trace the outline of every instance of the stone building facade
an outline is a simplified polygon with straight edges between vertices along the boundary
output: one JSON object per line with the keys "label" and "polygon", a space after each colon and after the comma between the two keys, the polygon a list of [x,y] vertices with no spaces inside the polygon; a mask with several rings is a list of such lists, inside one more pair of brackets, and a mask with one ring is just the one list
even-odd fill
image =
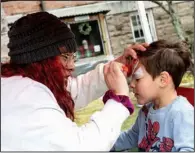
{"label": "stone building facade", "polygon": [[[98,23],[103,25],[100,29],[102,40],[104,42],[108,42],[106,49],[112,51],[104,51],[105,54],[113,54],[115,57],[122,53],[124,48],[126,45],[136,41],[143,41],[143,31],[141,31],[139,26],[134,26],[134,24],[139,24],[138,17],[137,9],[134,1],[72,1],[18,1],[11,1],[9,2],[3,2],[3,6],[6,16],[9,16],[10,21],[13,20],[11,17],[23,14],[40,11],[44,8],[47,11],[73,7],[78,6],[90,6],[94,5],[101,4],[102,9],[104,8],[109,9],[109,13],[100,15],[98,14],[96,15],[100,17],[97,19],[101,21]],[[177,35],[171,22],[170,18],[163,9],[159,7],[155,4],[150,1],[146,1],[145,4],[147,14],[153,39],[154,40],[161,39],[174,40],[178,39]],[[193,40],[194,38],[194,1],[177,1],[174,5],[175,9],[179,16],[184,30]],[[64,17],[63,20],[72,20],[72,19]],[[108,35],[102,34],[106,32]],[[136,21],[138,23],[133,23]]]}
{"label": "stone building facade", "polygon": [[5,11],[6,15],[13,15],[25,13],[31,13],[41,11],[41,5],[43,5],[43,8],[46,10],[58,9],[63,8],[77,6],[86,5],[96,3],[100,1],[48,1],[40,0],[38,1],[11,1],[3,2],[3,7]]}
{"label": "stone building facade", "polygon": [[[138,11],[136,11],[132,9],[132,11],[123,11],[125,12],[115,14],[107,15],[106,18],[112,49],[113,52],[115,56],[120,54],[123,50],[124,46],[135,41],[134,39],[130,15]],[[179,38],[178,37],[172,24],[169,15],[161,8],[157,6],[153,6],[148,8],[147,7],[146,11],[150,12],[150,16],[153,23],[154,38],[153,40],[162,39],[172,40],[176,40]],[[189,35],[193,42],[194,38],[194,2],[192,1],[187,1],[185,2],[176,3],[174,7],[180,18],[182,26],[185,32]]]}

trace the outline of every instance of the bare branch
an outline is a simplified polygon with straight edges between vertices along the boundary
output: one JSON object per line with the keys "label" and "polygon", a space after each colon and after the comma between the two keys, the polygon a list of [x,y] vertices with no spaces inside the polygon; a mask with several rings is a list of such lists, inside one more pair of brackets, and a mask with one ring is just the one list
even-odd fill
{"label": "bare branch", "polygon": [[162,5],[164,4],[158,1],[153,0],[152,2],[156,4],[162,8],[167,14],[171,15],[171,12],[170,14],[169,9],[168,11],[164,5]]}

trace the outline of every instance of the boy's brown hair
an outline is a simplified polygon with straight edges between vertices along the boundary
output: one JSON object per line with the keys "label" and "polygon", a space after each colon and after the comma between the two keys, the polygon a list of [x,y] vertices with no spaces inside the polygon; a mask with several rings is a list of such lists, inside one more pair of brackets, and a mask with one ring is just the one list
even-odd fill
{"label": "boy's brown hair", "polygon": [[184,42],[180,41],[175,43],[164,40],[160,40],[154,42],[150,44],[146,51],[142,52],[141,51],[137,53],[140,61],[145,67],[147,72],[155,79],[160,73],[164,71],[168,72],[170,76],[171,76],[176,89],[179,85],[181,82],[183,76],[187,70],[191,65],[191,53],[190,53],[188,45]]}

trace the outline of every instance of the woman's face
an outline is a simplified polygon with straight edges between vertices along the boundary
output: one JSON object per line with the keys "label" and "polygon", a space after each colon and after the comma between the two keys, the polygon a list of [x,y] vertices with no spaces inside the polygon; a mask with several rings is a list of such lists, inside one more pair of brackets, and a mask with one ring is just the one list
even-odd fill
{"label": "woman's face", "polygon": [[76,57],[74,53],[63,53],[65,54],[61,54],[60,59],[63,65],[66,69],[67,72],[65,77],[73,76],[72,75],[72,74],[75,69],[75,63]]}

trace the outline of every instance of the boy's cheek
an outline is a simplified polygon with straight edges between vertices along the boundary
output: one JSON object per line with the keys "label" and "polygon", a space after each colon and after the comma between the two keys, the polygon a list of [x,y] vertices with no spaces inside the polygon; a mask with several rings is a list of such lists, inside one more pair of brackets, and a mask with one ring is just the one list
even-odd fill
{"label": "boy's cheek", "polygon": [[149,101],[148,97],[144,94],[145,92],[140,89],[141,90],[137,89],[137,90],[133,92],[137,93],[136,96],[136,97],[138,104],[142,105],[147,103]]}

